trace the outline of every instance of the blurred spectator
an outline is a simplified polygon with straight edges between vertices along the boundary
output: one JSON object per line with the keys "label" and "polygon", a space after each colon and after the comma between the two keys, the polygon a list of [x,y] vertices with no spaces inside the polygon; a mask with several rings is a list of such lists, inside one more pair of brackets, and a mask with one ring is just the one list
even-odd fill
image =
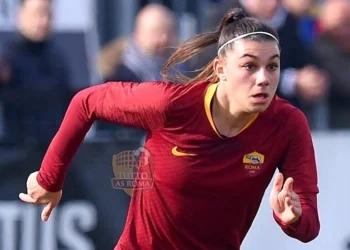
{"label": "blurred spectator", "polygon": [[113,41],[105,47],[102,51],[99,59],[98,66],[105,80],[124,81],[144,81],[161,80],[160,70],[167,59],[171,50],[177,43],[176,26],[176,20],[174,15],[169,9],[162,5],[158,4],[148,4],[138,13],[133,34],[127,38],[121,38]]}
{"label": "blurred spectator", "polygon": [[12,143],[23,143],[28,140],[46,144],[49,143],[56,132],[59,126],[71,96],[69,85],[69,74],[66,66],[66,62],[62,55],[62,51],[57,47],[51,37],[52,11],[52,0],[22,0],[18,12],[18,32],[14,40],[4,46],[4,53],[1,58],[0,75],[0,100],[4,103],[5,129],[5,141]]}
{"label": "blurred spectator", "polygon": [[320,37],[316,41],[313,47],[315,53],[322,66],[329,72],[331,81],[332,83],[330,91],[330,124],[331,128],[342,129],[350,129],[350,2],[347,0],[327,0],[322,8],[319,18],[321,33]]}
{"label": "blurred spectator", "polygon": [[204,25],[203,23],[204,30],[208,30],[212,29],[218,25],[221,20],[223,16],[222,14],[227,12],[227,10],[234,7],[239,6],[239,0],[222,0],[218,2],[209,1],[208,6],[208,8],[204,10],[205,12],[204,14],[206,18],[205,17]]}
{"label": "blurred spectator", "polygon": [[312,5],[315,1],[313,0],[283,0],[283,4],[286,9],[292,14],[299,17],[308,15]]}
{"label": "blurred spectator", "polygon": [[[214,1],[208,0],[206,7],[208,8],[203,8],[201,28],[200,32],[204,32],[210,30],[214,30],[221,20],[223,16],[227,11],[227,10],[232,8],[238,6],[239,4],[238,0],[226,0]],[[190,65],[191,71],[199,71],[200,68],[206,66],[207,62],[213,60],[217,53],[217,45],[213,45],[208,47],[205,51],[191,59]]]}
{"label": "blurred spectator", "polygon": [[127,45],[128,41],[128,37],[124,37],[120,38],[118,37],[111,42],[106,45],[101,51],[98,59],[97,66],[99,70],[100,74],[101,74],[105,81],[111,80],[115,77],[116,71],[121,64],[121,60],[122,54]]}
{"label": "blurred spectator", "polygon": [[[172,49],[177,44],[176,23],[176,18],[173,12],[165,6],[158,4],[148,4],[140,10],[137,16],[133,33],[130,37],[124,37],[115,39],[104,47],[101,52],[98,61],[98,67],[105,81],[127,81],[144,82],[157,80],[161,80],[161,68],[168,58]],[[116,136],[118,140],[138,140],[144,136],[145,132],[134,128],[127,128],[120,126],[103,122],[98,122],[97,128],[99,133],[104,132],[108,134],[112,132]],[[185,67],[182,65],[177,70],[186,71]]]}
{"label": "blurred spectator", "polygon": [[316,20],[316,17],[318,13],[319,5],[320,5],[319,1],[311,0],[283,0],[283,4],[286,9],[293,15],[297,18],[297,32],[301,40],[307,45],[311,45],[318,33],[318,28]]}

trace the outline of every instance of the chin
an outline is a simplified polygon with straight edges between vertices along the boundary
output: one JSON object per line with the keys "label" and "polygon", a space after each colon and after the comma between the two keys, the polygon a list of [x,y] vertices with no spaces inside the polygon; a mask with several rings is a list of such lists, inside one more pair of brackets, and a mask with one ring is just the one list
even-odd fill
{"label": "chin", "polygon": [[265,111],[269,106],[271,103],[272,99],[268,98],[264,100],[255,99],[252,101],[248,103],[248,109],[250,112],[257,113],[261,113]]}
{"label": "chin", "polygon": [[268,108],[269,104],[264,104],[266,105],[252,105],[249,109],[250,112],[253,113],[261,113],[263,112]]}

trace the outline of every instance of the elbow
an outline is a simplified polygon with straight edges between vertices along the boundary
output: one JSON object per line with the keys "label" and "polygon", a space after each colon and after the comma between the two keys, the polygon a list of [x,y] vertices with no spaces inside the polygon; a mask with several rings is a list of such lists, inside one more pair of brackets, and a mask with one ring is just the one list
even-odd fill
{"label": "elbow", "polygon": [[87,89],[80,90],[79,92],[75,94],[71,100],[70,104],[70,108],[72,108],[79,111],[78,114],[80,114],[81,118],[85,120],[89,120],[93,118],[94,116],[94,101],[95,101],[91,96],[91,88],[87,88]]}
{"label": "elbow", "polygon": [[89,88],[85,88],[87,89],[83,89],[74,94],[72,98],[71,102],[76,103],[82,103],[88,96],[89,92]]}

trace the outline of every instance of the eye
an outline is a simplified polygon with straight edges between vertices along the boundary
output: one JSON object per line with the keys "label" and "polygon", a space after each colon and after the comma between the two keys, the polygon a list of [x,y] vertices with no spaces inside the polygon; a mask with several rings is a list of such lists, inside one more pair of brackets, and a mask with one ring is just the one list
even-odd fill
{"label": "eye", "polygon": [[274,71],[278,69],[279,65],[277,64],[270,64],[269,66],[268,64],[268,68],[270,71]]}
{"label": "eye", "polygon": [[250,71],[254,69],[255,69],[256,66],[253,64],[250,63],[243,65],[244,68]]}

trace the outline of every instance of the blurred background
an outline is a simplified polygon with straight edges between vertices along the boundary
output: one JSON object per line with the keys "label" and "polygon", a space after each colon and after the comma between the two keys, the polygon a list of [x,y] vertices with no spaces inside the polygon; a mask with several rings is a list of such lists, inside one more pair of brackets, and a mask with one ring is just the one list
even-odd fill
{"label": "blurred background", "polygon": [[[256,220],[242,247],[243,250],[267,249],[272,250],[295,250],[299,249],[320,250],[350,250],[350,199],[348,193],[350,189],[350,170],[347,158],[350,148],[350,0],[141,0],[0,0],[0,250],[76,250],[113,249],[123,229],[130,198],[127,193],[112,186],[113,172],[113,156],[125,150],[133,150],[142,145],[145,135],[144,131],[100,122],[94,124],[71,165],[65,186],[63,201],[46,224],[40,221],[40,207],[23,204],[18,199],[18,194],[26,189],[25,185],[28,174],[38,169],[48,145],[58,128],[72,96],[83,88],[108,81],[137,81],[160,80],[160,69],[174,47],[194,35],[214,28],[227,10],[237,6],[242,7],[248,15],[258,17],[273,26],[279,33],[282,49],[281,79],[278,94],[300,108],[307,115],[314,139],[320,182],[319,206],[321,222],[321,233],[315,241],[305,245],[284,235],[273,220],[268,201],[264,199]],[[216,48],[210,48],[178,69],[191,76],[215,56]]]}

